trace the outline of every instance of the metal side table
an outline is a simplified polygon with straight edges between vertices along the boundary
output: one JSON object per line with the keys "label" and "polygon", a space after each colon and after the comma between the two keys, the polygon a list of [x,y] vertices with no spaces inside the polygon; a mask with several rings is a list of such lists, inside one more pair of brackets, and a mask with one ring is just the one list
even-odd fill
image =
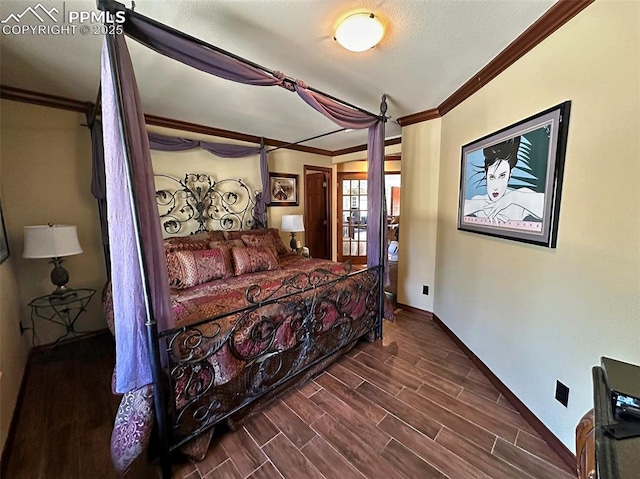
{"label": "metal side table", "polygon": [[71,290],[62,295],[50,294],[33,299],[29,304],[31,312],[32,344],[37,337],[35,323],[35,318],[37,318],[57,324],[65,327],[66,331],[63,335],[57,338],[52,347],[56,346],[65,338],[72,334],[81,334],[84,332],[75,330],[76,322],[81,314],[85,311],[87,306],[96,292],[97,291],[93,289],[86,288]]}

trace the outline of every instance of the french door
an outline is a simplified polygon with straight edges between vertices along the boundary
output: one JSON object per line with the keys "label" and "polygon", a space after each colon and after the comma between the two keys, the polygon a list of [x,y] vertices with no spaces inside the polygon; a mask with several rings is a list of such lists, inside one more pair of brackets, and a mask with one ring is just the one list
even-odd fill
{"label": "french door", "polygon": [[366,173],[338,173],[338,261],[350,260],[353,264],[366,264],[367,232],[367,177]]}

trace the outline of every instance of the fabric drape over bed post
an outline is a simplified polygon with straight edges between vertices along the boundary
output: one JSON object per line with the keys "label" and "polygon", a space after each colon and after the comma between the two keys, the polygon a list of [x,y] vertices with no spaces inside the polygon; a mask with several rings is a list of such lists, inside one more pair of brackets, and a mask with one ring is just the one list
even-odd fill
{"label": "fabric drape over bed post", "polygon": [[[296,93],[308,104],[314,109],[344,128],[358,129],[369,128],[367,150],[368,162],[367,185],[368,207],[367,218],[381,218],[383,211],[384,189],[384,129],[383,125],[384,111],[380,119],[345,106],[310,90],[302,81],[298,80],[295,86]],[[373,267],[382,264],[386,266],[382,252],[384,247],[382,222],[368,221],[367,228],[367,267]],[[385,266],[383,276],[385,283],[388,277]]]}
{"label": "fabric drape over bed post", "polygon": [[154,382],[154,401],[159,430],[163,476],[170,477],[171,472],[168,452],[169,436],[166,418],[167,412],[162,384],[161,360],[158,339],[158,328],[167,329],[172,319],[169,298],[169,285],[160,224],[158,220],[148,139],[138,91],[128,50],[123,35],[105,36],[102,52],[102,111],[105,154],[105,170],[108,206],[114,313],[116,338],[116,392],[126,392]]}
{"label": "fabric drape over bed post", "polygon": [[249,147],[241,145],[208,142],[197,140],[175,137],[166,136],[154,133],[148,133],[150,149],[160,151],[183,151],[199,147],[218,157],[227,158],[241,158],[255,155],[259,155],[262,189],[262,193],[257,196],[254,214],[255,227],[267,227],[267,220],[266,207],[270,200],[269,191],[269,176],[267,156],[263,138],[260,147]]}
{"label": "fabric drape over bed post", "polygon": [[[92,170],[91,191],[98,204],[101,232],[101,237],[107,273],[109,278],[111,270],[109,247],[109,239],[107,219],[107,210],[106,187],[104,156],[103,133],[101,120],[95,118],[95,112],[90,113],[92,114],[87,113],[87,125],[90,130],[92,146]],[[98,109],[98,106],[93,107]]]}
{"label": "fabric drape over bed post", "polygon": [[[132,67],[127,48],[122,36],[107,38],[103,50],[102,76],[103,94],[103,118],[106,179],[111,253],[114,308],[116,321],[117,359],[117,392],[123,392],[151,383],[152,375],[148,362],[149,352],[145,341],[144,324],[147,320],[156,320],[161,330],[172,325],[166,262],[163,252],[163,242],[157,210],[147,135]],[[118,84],[114,84],[113,74],[117,77]]]}

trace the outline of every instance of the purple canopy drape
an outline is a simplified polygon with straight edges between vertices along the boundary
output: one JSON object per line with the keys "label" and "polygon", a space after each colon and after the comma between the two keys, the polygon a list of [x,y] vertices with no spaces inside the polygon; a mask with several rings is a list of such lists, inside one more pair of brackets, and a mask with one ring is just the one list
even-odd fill
{"label": "purple canopy drape", "polygon": [[141,15],[130,13],[124,25],[125,33],[132,38],[155,51],[204,72],[229,80],[240,83],[258,86],[284,86],[284,75],[275,76],[205,46],[177,31]]}
{"label": "purple canopy drape", "polygon": [[382,122],[377,118],[348,107],[309,90],[307,86],[302,81],[298,80],[295,86],[296,93],[310,106],[344,128],[358,129],[369,128],[368,141],[368,149],[367,194],[369,199],[367,217],[374,220],[367,223],[367,267],[380,265],[381,221],[375,221],[381,217],[381,207],[383,195],[382,180],[384,173],[384,163],[382,159],[383,144],[382,133]]}
{"label": "purple canopy drape", "polygon": [[260,155],[260,167],[262,192],[257,198],[254,215],[263,225],[267,225],[267,217],[266,206],[270,202],[268,161],[267,154],[263,143],[260,147],[249,147],[238,145],[208,142],[197,140],[175,137],[166,136],[154,133],[148,133],[150,149],[160,151],[182,151],[192,149],[199,147],[214,155],[225,158],[241,158],[256,155]]}
{"label": "purple canopy drape", "polygon": [[[166,261],[156,203],[147,133],[132,65],[124,38],[119,34],[113,43],[115,64],[111,63],[106,41],[102,52],[102,112],[104,140],[106,186],[108,205],[108,216],[116,341],[116,391],[123,393],[152,382],[149,351],[146,340],[145,323],[154,318],[161,329],[166,329],[172,322]],[[115,85],[112,72],[116,72],[120,83]],[[127,150],[130,154],[130,164],[127,168]],[[126,127],[121,129],[121,120]]]}
{"label": "purple canopy drape", "polygon": [[92,148],[92,170],[91,191],[98,204],[101,232],[101,237],[107,270],[110,275],[109,238],[108,234],[107,213],[106,184],[102,124],[100,120],[96,119],[91,122],[87,114],[87,124],[90,129]]}
{"label": "purple canopy drape", "polygon": [[[109,227],[111,246],[112,274],[117,351],[117,391],[124,392],[151,382],[150,359],[144,331],[145,320],[156,318],[160,331],[172,325],[168,284],[160,224],[158,220],[149,147],[139,96],[127,47],[123,35],[117,35],[114,42],[115,62],[111,62],[105,43],[102,62],[103,115]],[[198,69],[226,79],[252,85],[293,87],[277,71],[272,74],[221,53],[196,40],[128,10],[125,31],[131,37],[158,52]],[[369,128],[368,174],[369,218],[381,218],[383,167],[383,119],[342,104],[308,88],[298,80],[293,88],[304,101],[339,125],[356,129]],[[381,221],[368,224],[368,266],[379,266],[381,257]],[[264,206],[269,201],[268,172],[266,167],[261,169],[263,192],[260,202]],[[125,153],[125,144],[131,154],[130,169],[128,173]],[[122,93],[123,111],[118,111],[118,91]],[[261,148],[261,166],[266,164],[266,151]],[[119,79],[119,84],[113,84],[112,71]],[[118,114],[122,116],[124,126],[121,130]]]}

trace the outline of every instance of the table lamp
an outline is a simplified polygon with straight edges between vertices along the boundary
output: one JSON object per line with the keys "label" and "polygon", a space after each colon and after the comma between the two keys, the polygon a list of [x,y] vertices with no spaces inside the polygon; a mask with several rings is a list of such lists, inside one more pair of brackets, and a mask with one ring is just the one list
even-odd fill
{"label": "table lamp", "polygon": [[78,240],[76,226],[60,225],[56,225],[49,223],[48,225],[28,226],[24,226],[24,248],[23,257],[36,259],[45,258],[50,258],[54,266],[50,277],[53,284],[57,287],[53,293],[55,295],[63,295],[70,291],[66,285],[69,280],[69,276],[68,272],[62,265],[62,257],[78,254],[83,252]]}
{"label": "table lamp", "polygon": [[283,215],[282,218],[281,231],[286,232],[290,232],[291,234],[290,246],[292,250],[297,250],[297,242],[295,238],[295,233],[304,231],[303,215]]}

